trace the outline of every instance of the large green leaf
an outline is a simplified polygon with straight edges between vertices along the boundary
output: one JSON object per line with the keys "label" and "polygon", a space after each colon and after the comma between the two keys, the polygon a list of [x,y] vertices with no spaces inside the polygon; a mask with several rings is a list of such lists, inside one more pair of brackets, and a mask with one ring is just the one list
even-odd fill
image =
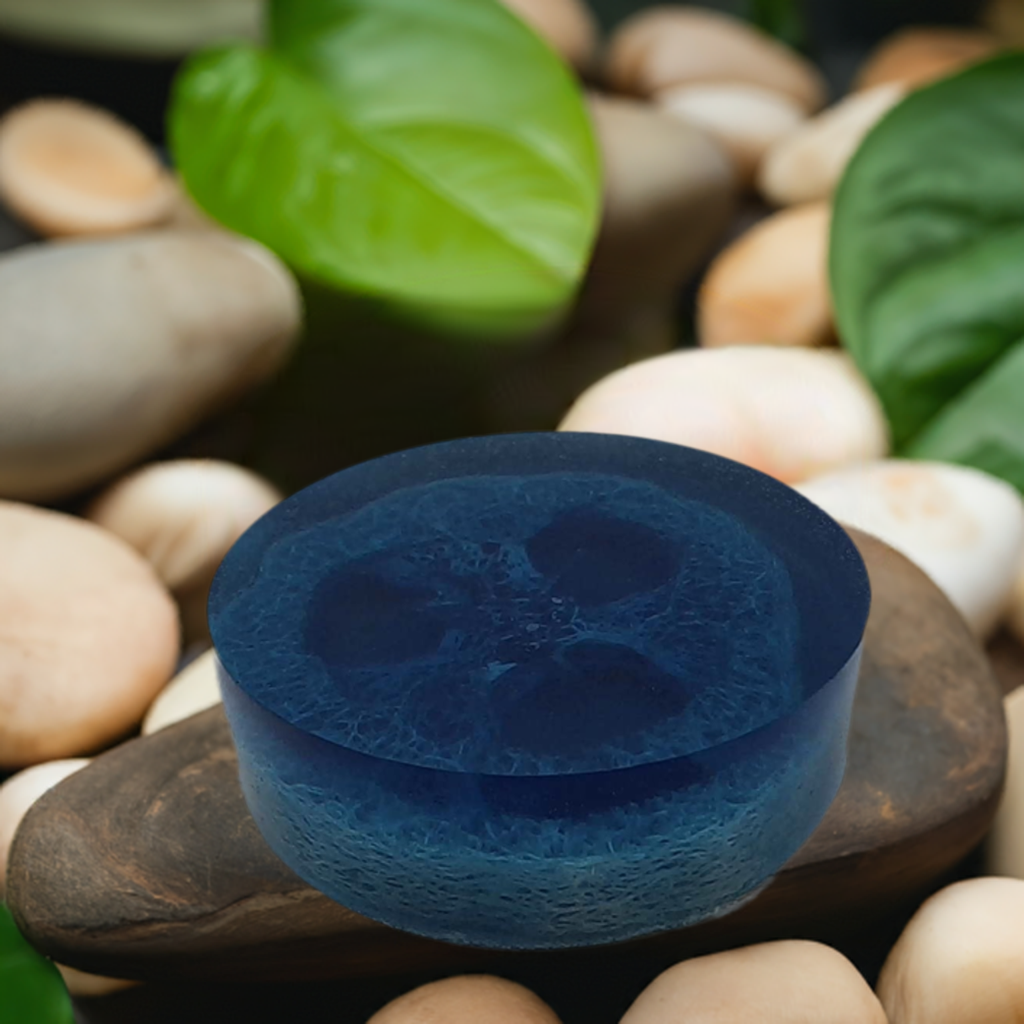
{"label": "large green leaf", "polygon": [[850,164],[836,196],[831,245],[832,290],[841,337],[883,401],[899,454],[967,463],[997,474],[1024,489],[1024,86],[1024,54],[995,59],[909,96],[872,131]]}
{"label": "large green leaf", "polygon": [[274,0],[270,6],[268,50],[239,45],[194,58],[177,82],[170,122],[173,151],[189,190],[204,209],[229,227],[267,244],[302,274],[348,292],[381,300],[413,314],[512,333],[537,325],[567,304],[582,277],[597,226],[600,204],[599,159],[579,87],[552,50],[496,0]]}
{"label": "large green leaf", "polygon": [[0,1024],[73,1024],[73,1013],[69,996],[59,974],[53,964],[35,952],[21,936],[4,904],[0,903]]}

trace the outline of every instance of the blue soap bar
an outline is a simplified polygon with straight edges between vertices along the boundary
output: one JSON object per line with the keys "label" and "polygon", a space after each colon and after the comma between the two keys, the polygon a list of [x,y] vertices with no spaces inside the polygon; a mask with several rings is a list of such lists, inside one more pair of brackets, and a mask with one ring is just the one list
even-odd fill
{"label": "blue soap bar", "polygon": [[838,789],[869,593],[865,567],[842,528],[793,491],[757,472],[706,453],[636,438],[564,433],[475,438],[401,453],[343,471],[284,502],[247,532],[224,561],[211,593],[210,622],[247,802],[264,837],[279,856],[314,887],[366,916],[430,937],[486,947],[539,948],[605,943],[682,926],[725,913],[757,892],[813,831]]}

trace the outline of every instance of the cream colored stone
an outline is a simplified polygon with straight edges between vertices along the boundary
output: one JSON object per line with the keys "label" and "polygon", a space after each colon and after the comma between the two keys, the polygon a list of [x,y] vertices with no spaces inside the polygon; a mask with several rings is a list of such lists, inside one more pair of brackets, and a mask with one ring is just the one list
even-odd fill
{"label": "cream colored stone", "polygon": [[584,0],[502,0],[505,6],[512,10],[537,31],[570,64],[580,71],[587,71],[593,64],[596,54],[599,35],[596,20]]}
{"label": "cream colored stone", "polygon": [[98,497],[86,512],[87,518],[123,539],[148,560],[166,586],[175,592],[209,584],[221,561],[235,542],[252,524],[282,500],[283,495],[267,481],[243,467],[216,460],[177,460],[148,465],[119,481]]}
{"label": "cream colored stone", "polygon": [[742,180],[751,183],[762,160],[771,147],[790,134],[806,120],[806,115],[798,103],[784,94],[759,86],[742,83],[722,83],[712,82],[674,86],[660,92],[654,97],[658,106],[669,113],[704,130],[722,146],[732,159]]}
{"label": "cream colored stone", "polygon": [[70,759],[39,764],[15,774],[0,786],[0,900],[4,900],[6,887],[6,871],[11,845],[18,827],[25,815],[41,796],[66,778],[88,765],[89,759]]}
{"label": "cream colored stone", "polygon": [[895,82],[853,94],[806,123],[770,149],[758,171],[758,188],[766,199],[780,206],[800,204],[829,199],[837,186],[849,162],[870,130],[906,96],[906,87]]}
{"label": "cream colored stone", "polygon": [[797,940],[766,943],[688,960],[660,974],[639,996],[621,1020],[621,1024],[826,1024],[887,1024],[881,1005],[855,967],[836,950],[816,942]]}
{"label": "cream colored stone", "polygon": [[949,886],[927,900],[915,914],[888,957],[879,979],[877,990],[890,1024],[1020,1024],[1024,1017],[1024,880],[1000,878],[974,878]]}
{"label": "cream colored stone", "polygon": [[912,90],[953,74],[993,55],[1001,48],[998,39],[990,33],[982,30],[957,26],[907,26],[885,39],[870,54],[858,73],[854,88],[861,90],[896,82]]}
{"label": "cream colored stone", "polygon": [[564,430],[631,435],[666,441],[701,449],[741,462],[790,484],[843,465],[885,456],[888,446],[887,426],[878,400],[845,353],[838,350],[815,350],[759,346],[738,346],[716,349],[683,350],[632,365],[602,380],[579,398],[558,429]]}
{"label": "cream colored stone", "polygon": [[762,221],[718,255],[704,279],[698,298],[698,338],[704,346],[763,344],[810,347],[825,345],[836,341],[828,275],[828,250],[831,207],[823,202],[785,209]]}
{"label": "cream colored stone", "polygon": [[676,301],[678,289],[700,266],[731,223],[737,200],[737,181],[728,156],[704,132],[645,103],[627,99],[591,96],[589,101],[604,166],[604,215],[577,314],[585,329],[602,332],[641,312],[668,307]]}
{"label": "cream colored stone", "polygon": [[392,1001],[371,1017],[367,1024],[559,1024],[559,1019],[551,1009],[533,993],[522,986],[502,978],[485,975],[469,975],[449,978],[424,985]]}
{"label": "cream colored stone", "polygon": [[28,246],[0,258],[0,453],[0,496],[39,501],[66,495],[96,483],[170,441],[275,372],[287,358],[299,331],[301,307],[297,286],[283,265],[262,246],[224,234],[165,230],[111,239]]}
{"label": "cream colored stone", "polygon": [[0,765],[8,770],[89,753],[116,739],[141,720],[148,706],[173,673],[179,650],[178,610],[148,564],[125,543],[90,523],[66,515],[8,502],[0,502]]}
{"label": "cream colored stone", "polygon": [[103,235],[137,231],[171,219],[177,199],[174,181],[144,138],[137,131],[104,110],[71,100],[37,99],[17,108],[0,120],[0,198],[12,212],[44,236]]}
{"label": "cream colored stone", "polygon": [[835,518],[874,535],[911,559],[942,589],[981,638],[991,634],[1006,611],[1014,584],[1016,568],[1024,555],[1024,504],[1015,488],[979,470],[953,464],[905,460],[891,460],[852,466],[804,482],[796,488]]}
{"label": "cream colored stone", "polygon": [[1024,686],[1009,694],[1005,699],[1009,744],[1005,786],[997,815],[985,842],[984,852],[985,870],[987,874],[1024,880]]}
{"label": "cream colored stone", "polygon": [[221,703],[216,654],[211,650],[201,655],[176,676],[158,696],[147,713],[142,726],[142,735],[149,735]]}
{"label": "cream colored stone", "polygon": [[625,20],[611,37],[606,64],[606,79],[613,89],[648,97],[669,87],[689,83],[744,83],[769,89],[790,97],[808,114],[823,105],[826,92],[823,77],[813,65],[792,50],[742,20],[723,13],[696,6],[651,6]]}

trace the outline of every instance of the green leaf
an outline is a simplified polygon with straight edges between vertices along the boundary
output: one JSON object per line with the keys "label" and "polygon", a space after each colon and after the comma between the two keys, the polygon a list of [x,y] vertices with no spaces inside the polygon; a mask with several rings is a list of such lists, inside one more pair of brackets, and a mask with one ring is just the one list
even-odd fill
{"label": "green leaf", "polygon": [[528,28],[495,0],[275,0],[270,4],[269,50],[242,46],[221,49],[193,58],[177,82],[169,124],[173,150],[186,184],[200,205],[228,227],[267,244],[303,275],[354,295],[377,299],[417,317],[511,333],[534,327],[558,313],[570,300],[584,272],[598,222],[600,203],[599,158],[579,87],[555,54]]}
{"label": "green leaf", "polygon": [[59,973],[52,963],[34,951],[19,933],[5,905],[0,902],[0,1024],[73,1024],[73,1014],[71,1002]]}
{"label": "green leaf", "polygon": [[1024,489],[1024,115],[1024,55],[1009,54],[910,95],[870,133],[849,166],[835,198],[830,260],[834,304],[841,338],[878,393],[889,418],[898,454],[964,463],[992,472]]}

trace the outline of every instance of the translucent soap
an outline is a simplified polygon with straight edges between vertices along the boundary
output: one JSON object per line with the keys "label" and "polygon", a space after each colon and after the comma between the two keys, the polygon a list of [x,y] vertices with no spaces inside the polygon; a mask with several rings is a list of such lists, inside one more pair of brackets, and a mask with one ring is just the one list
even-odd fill
{"label": "translucent soap", "polygon": [[403,930],[462,944],[508,948],[546,948],[607,943],[684,926],[727,913],[758,892],[815,829],[839,787],[870,592],[864,565],[843,529],[783,484],[739,464],[680,446],[619,436],[552,432],[469,439],[404,452],[347,469],[290,498],[253,526],[227,555],[210,594],[210,621],[247,804],[268,844],[301,878],[349,908]]}

